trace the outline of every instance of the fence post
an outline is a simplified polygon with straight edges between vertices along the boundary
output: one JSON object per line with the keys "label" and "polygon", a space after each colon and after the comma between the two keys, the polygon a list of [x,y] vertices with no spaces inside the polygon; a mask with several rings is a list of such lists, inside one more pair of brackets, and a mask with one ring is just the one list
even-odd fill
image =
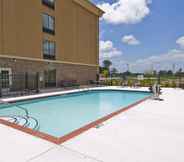
{"label": "fence post", "polygon": [[36,93],[39,93],[40,92],[39,81],[39,72],[37,72],[36,75]]}
{"label": "fence post", "polygon": [[26,71],[25,76],[25,88],[27,91],[28,87],[28,73]]}
{"label": "fence post", "polygon": [[157,81],[160,86],[161,83],[161,78],[159,72],[158,74]]}
{"label": "fence post", "polygon": [[181,73],[179,71],[178,73],[179,84],[179,88],[182,88],[181,83],[181,79],[182,81],[181,77]]}

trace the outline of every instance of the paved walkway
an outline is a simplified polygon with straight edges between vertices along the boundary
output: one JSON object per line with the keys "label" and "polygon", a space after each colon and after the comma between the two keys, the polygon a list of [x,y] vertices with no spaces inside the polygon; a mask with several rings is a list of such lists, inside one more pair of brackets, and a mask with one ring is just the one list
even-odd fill
{"label": "paved walkway", "polygon": [[104,123],[104,126],[97,129],[93,128],[77,137],[58,146],[43,140],[5,126],[0,125],[0,162],[75,162],[184,162],[184,155],[183,157],[184,149],[184,90],[174,89],[164,89],[161,97],[165,101],[157,101],[149,100],[137,106],[132,109],[113,118]]}

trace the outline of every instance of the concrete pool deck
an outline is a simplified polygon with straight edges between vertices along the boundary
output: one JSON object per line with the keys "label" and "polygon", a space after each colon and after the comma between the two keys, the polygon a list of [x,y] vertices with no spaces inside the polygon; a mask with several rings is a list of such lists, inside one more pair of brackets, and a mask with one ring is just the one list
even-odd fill
{"label": "concrete pool deck", "polygon": [[[8,162],[12,161],[17,162],[183,162],[184,160],[183,152],[184,148],[184,90],[176,89],[163,89],[163,93],[161,97],[165,101],[160,101],[148,100],[117,116],[105,122],[101,128],[93,128],[74,138],[60,145],[56,145],[22,132],[0,124],[0,162]],[[143,88],[139,90],[145,90]]]}

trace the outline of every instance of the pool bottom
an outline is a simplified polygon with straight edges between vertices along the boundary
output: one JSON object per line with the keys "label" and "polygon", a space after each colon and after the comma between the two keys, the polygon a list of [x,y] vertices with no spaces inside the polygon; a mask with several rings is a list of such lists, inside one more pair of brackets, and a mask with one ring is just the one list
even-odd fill
{"label": "pool bottom", "polygon": [[97,120],[86,125],[68,134],[58,138],[53,136],[39,131],[35,131],[29,128],[24,127],[17,124],[12,123],[4,120],[2,119],[0,119],[0,124],[2,124],[13,128],[29,134],[40,138],[59,145],[70,139],[75,137],[88,130],[91,128],[92,128],[99,125],[100,124],[113,117],[128,110],[141,103],[145,101],[151,97],[152,96],[149,96],[145,98],[134,103],[129,105],[129,106],[123,108]]}

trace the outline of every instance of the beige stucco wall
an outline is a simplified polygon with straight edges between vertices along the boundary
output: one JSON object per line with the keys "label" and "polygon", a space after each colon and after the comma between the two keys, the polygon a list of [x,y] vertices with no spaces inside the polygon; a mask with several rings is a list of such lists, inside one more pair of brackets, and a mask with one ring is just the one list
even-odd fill
{"label": "beige stucco wall", "polygon": [[40,58],[41,56],[41,41],[42,43],[41,34],[41,25],[40,2],[36,0],[29,1],[21,0],[3,0],[3,24],[4,34],[3,32],[4,38],[4,49],[3,54],[8,55],[20,56],[25,57],[31,57]]}
{"label": "beige stucco wall", "polygon": [[[0,46],[0,54],[7,55],[23,57],[36,58],[42,59],[42,42],[43,38],[56,41],[57,50],[56,53],[56,60],[59,61],[97,65],[98,63],[98,25],[99,17],[93,13],[72,0],[57,0],[55,10],[50,9],[46,6],[42,5],[41,0],[33,0],[29,1],[25,0],[1,0],[0,6],[3,1],[3,37],[4,42],[1,41]],[[41,15],[43,12],[48,13],[53,16],[55,16],[56,21],[56,25],[55,30],[56,34],[53,36],[42,32],[42,17]],[[2,35],[2,32],[0,32],[0,39]],[[2,49],[2,44],[3,46],[3,52]],[[1,20],[2,18],[0,14]]]}
{"label": "beige stucco wall", "polygon": [[2,0],[0,0],[0,53],[2,53],[2,46],[3,42],[1,41],[3,41],[2,32],[2,20],[3,22],[2,17],[2,10],[3,12],[2,7]]}

